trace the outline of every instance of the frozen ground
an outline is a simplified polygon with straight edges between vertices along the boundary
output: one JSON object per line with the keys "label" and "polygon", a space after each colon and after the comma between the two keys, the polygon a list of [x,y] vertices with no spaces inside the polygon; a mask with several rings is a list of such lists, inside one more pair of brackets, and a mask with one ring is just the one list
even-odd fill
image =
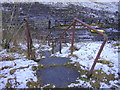
{"label": "frozen ground", "polygon": [[66,2],[60,3],[60,4],[56,2],[57,3],[53,2],[55,3],[51,2],[45,2],[47,3],[43,2],[46,4],[49,4],[53,6],[56,6],[60,8],[67,6],[70,4],[79,5],[93,9],[100,10],[113,12],[118,11],[118,5],[119,7],[118,2]]}
{"label": "frozen ground", "polygon": [[[0,52],[0,89],[3,88],[7,87],[10,88],[10,87],[13,88],[28,88],[28,83],[31,82],[37,82],[37,80],[36,71],[32,69],[34,68],[32,67],[38,66],[38,63],[33,60],[29,60],[25,58],[27,57],[23,54],[24,53],[20,54],[16,52],[14,53],[9,51],[5,49],[1,51]],[[25,47],[27,46],[21,43],[18,45],[24,50],[28,49]],[[50,48],[48,49],[47,47],[49,46],[45,45],[42,45],[41,47],[42,49],[40,50],[44,50],[45,52],[46,48],[48,51]],[[40,49],[39,45],[40,44],[34,44],[36,50],[37,48],[38,50],[38,46]],[[40,57],[40,55],[36,57],[39,58],[37,59],[43,58],[45,57]],[[38,55],[37,49],[36,52]],[[45,86],[47,85],[43,86],[43,87],[47,87]],[[15,47],[13,46],[12,46],[13,48]],[[39,85],[38,86],[39,88]]]}
{"label": "frozen ground", "polygon": [[23,59],[19,59],[19,60],[10,61],[6,61],[0,62],[0,66],[4,67],[0,69],[2,69],[0,73],[1,77],[0,82],[0,87],[4,88],[5,87],[9,87],[11,86],[13,88],[17,88],[15,87],[20,88],[24,88],[28,87],[26,85],[27,82],[31,80],[36,81],[37,81],[37,79],[35,75],[34,76],[35,72],[33,70],[32,72],[32,67],[33,65],[37,65],[37,63],[33,62],[35,61]]}
{"label": "frozen ground", "polygon": [[[81,0],[73,0],[75,1],[71,0],[60,0],[62,1],[56,0],[46,0],[48,1],[44,0],[35,0],[31,1],[32,2],[36,2],[34,1],[40,2],[45,4],[49,4],[53,6],[54,6],[58,5],[56,6],[60,8],[70,5],[69,4],[81,5],[85,7],[88,7],[93,9],[107,11],[114,12],[118,11],[118,9],[119,3],[118,5],[119,0],[83,0],[85,1]],[[3,0],[5,1],[0,1],[0,2],[4,3],[2,2],[10,2],[8,3],[12,2],[31,2],[29,0],[18,0],[20,1],[11,0],[7,1],[9,0]]]}
{"label": "frozen ground", "polygon": [[[56,55],[54,56],[63,57],[70,57],[71,63],[76,63],[76,62],[80,64],[81,65],[83,66],[79,66],[83,69],[81,70],[90,70],[91,67],[94,61],[95,57],[96,56],[102,42],[79,42],[81,43],[76,43],[75,46],[80,50],[73,52],[74,56],[69,56],[70,54],[70,44],[68,44],[68,46],[63,48],[62,50],[62,54],[61,55],[58,51],[56,54],[52,55],[52,56]],[[94,69],[95,70],[101,70],[108,75],[113,74],[114,74],[114,78],[118,78],[119,77],[118,74],[118,70],[119,68],[118,63],[119,65],[118,58],[118,48],[117,46],[113,46],[113,44],[116,42],[111,42],[113,43],[108,43],[106,44],[104,49],[99,59],[99,61],[104,61],[102,62],[97,63]],[[80,83],[74,84],[76,83],[71,83],[71,84],[67,86],[70,87],[79,86],[86,87],[93,87],[90,84],[91,81],[95,81],[91,79],[89,82],[83,81],[80,79],[79,79],[75,81],[77,81]],[[103,88],[109,88],[113,86],[114,85],[118,87],[120,86],[116,85],[118,82],[118,80],[110,80],[109,83],[109,85],[105,84],[104,82],[100,82],[100,87]],[[85,75],[83,75],[83,77],[88,77]],[[109,63],[106,62],[108,61]]]}
{"label": "frozen ground", "polygon": [[[28,60],[24,54],[14,53],[7,52],[7,50],[2,50],[0,53],[1,57],[12,57],[15,60],[8,60],[8,58],[6,59],[9,61],[0,61],[0,87],[2,88],[6,87],[19,88],[28,88],[27,83],[28,82],[30,81],[37,82],[36,71],[35,72],[32,68],[32,66],[38,66],[38,64],[32,60]],[[82,66],[79,67],[83,69],[81,70],[90,70],[90,68],[92,65],[95,57],[99,49],[100,45],[103,42],[81,42],[79,43],[75,43],[75,45],[78,49],[78,50],[73,52],[74,56],[70,56],[70,44],[64,45],[64,47],[62,49],[62,54],[59,54],[59,52],[55,52],[57,53],[51,55],[51,56],[64,57],[69,57],[70,59],[70,63],[77,63]],[[118,82],[118,46],[113,46],[114,43],[116,43],[116,42],[112,42],[106,44],[101,56],[99,60],[103,60],[104,62],[102,63],[97,63],[95,67],[95,70],[102,70],[107,75],[114,74],[114,81],[113,79],[109,81],[108,80],[109,84],[107,84],[104,82],[100,82],[100,87],[107,88],[109,88],[113,86],[119,87]],[[89,81],[84,81],[79,78],[75,81],[78,83],[72,83],[67,87],[76,87],[80,86],[85,87],[91,87],[93,86],[89,83],[92,82],[97,82],[93,79],[92,79]],[[43,51],[50,51],[51,49],[51,47],[46,45],[40,45],[36,43],[34,46],[39,59],[41,58],[45,58],[46,57],[41,56],[40,52]],[[26,49],[25,46],[26,45],[18,44],[23,48],[21,49]],[[84,74],[80,76],[84,78],[88,77]],[[42,87],[50,86],[49,85],[49,84],[46,85]],[[105,63],[106,60],[107,61],[110,63]],[[103,80],[106,80],[108,79],[104,79],[104,77],[103,76]],[[77,65],[75,64],[74,64],[75,66]],[[97,71],[96,74],[97,76]]]}
{"label": "frozen ground", "polygon": [[[14,53],[14,57],[16,58],[20,58],[22,59],[17,59],[10,61],[0,61],[0,89],[3,88],[7,87],[18,88],[24,88],[28,87],[26,85],[27,82],[31,80],[36,81],[37,81],[37,79],[35,75],[35,71],[32,71],[32,66],[37,66],[37,63],[32,60],[28,60],[23,57],[21,57],[21,55],[17,53]],[[0,52],[0,54],[5,55],[6,53],[6,57],[9,56],[8,52],[5,50],[4,50]]]}

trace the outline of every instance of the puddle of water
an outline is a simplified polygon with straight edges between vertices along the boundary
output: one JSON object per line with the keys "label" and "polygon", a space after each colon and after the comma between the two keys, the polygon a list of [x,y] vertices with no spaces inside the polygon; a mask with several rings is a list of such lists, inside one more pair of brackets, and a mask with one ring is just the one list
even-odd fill
{"label": "puddle of water", "polygon": [[55,58],[57,57],[48,57],[50,58],[43,59],[39,61],[41,64],[46,65],[63,65],[68,62],[68,58],[60,57]]}
{"label": "puddle of water", "polygon": [[37,74],[38,76],[38,81],[40,77],[42,80],[40,82],[44,84],[51,83],[55,85],[57,87],[65,87],[69,84],[73,82],[79,77],[80,77],[80,76],[77,70],[73,67],[70,67],[61,66],[57,67],[52,67],[44,68],[40,69],[40,72],[39,70]]}

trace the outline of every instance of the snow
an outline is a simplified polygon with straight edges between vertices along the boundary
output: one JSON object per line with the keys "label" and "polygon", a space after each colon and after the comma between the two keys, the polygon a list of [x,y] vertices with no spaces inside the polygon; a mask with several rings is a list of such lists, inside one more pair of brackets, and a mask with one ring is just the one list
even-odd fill
{"label": "snow", "polygon": [[50,51],[52,48],[50,46],[46,45],[42,45],[35,43],[33,45],[37,50],[38,48],[37,52],[41,50],[42,51]]}
{"label": "snow", "polygon": [[99,88],[109,88],[109,86],[102,82],[100,82],[101,87]]}
{"label": "snow", "polygon": [[[106,0],[108,1],[104,0],[93,0],[93,2],[89,0],[84,1],[86,0],[83,1],[83,0],[78,1],[74,0],[75,1],[66,2],[68,1],[64,2],[66,1],[61,1],[61,3],[56,1],[57,2],[43,2],[41,3],[48,4],[49,4],[56,7],[61,8],[68,6],[70,4],[79,5],[80,6],[87,7],[92,9],[105,11],[114,12],[118,11],[118,7],[119,3],[118,5],[119,0]],[[111,17],[116,17],[114,15]],[[93,16],[98,17],[96,15]]]}
{"label": "snow", "polygon": [[47,84],[42,87],[40,88],[44,88],[51,85],[49,84]]}
{"label": "snow", "polygon": [[[35,71],[32,70],[32,66],[37,66],[37,63],[32,60],[28,60],[24,58],[20,59],[18,59],[10,61],[0,61],[0,78],[1,76],[0,83],[0,89],[5,88],[5,86],[8,82],[11,83],[12,83],[12,88],[27,88],[26,83],[28,81],[31,79],[33,79],[33,81],[37,81],[37,77],[35,75]],[[2,50],[0,53],[0,54],[4,53],[4,54],[8,52],[6,50]],[[10,71],[16,69],[16,71],[12,74],[10,74]],[[15,57],[19,57],[19,54],[15,53],[14,52],[15,56]],[[4,68],[4,67],[8,67],[9,68]],[[4,69],[1,68],[3,67]],[[21,68],[24,67],[26,68]],[[19,68],[21,69],[18,69]],[[2,77],[3,76],[5,77]]]}
{"label": "snow", "polygon": [[81,77],[86,77],[87,79],[87,76],[85,75],[81,75]]}
{"label": "snow", "polygon": [[[0,89],[5,88],[8,82],[12,84],[12,88],[28,88],[28,86],[26,86],[26,84],[27,82],[32,80],[33,81],[37,82],[37,80],[36,71],[34,71],[32,70],[32,66],[38,66],[38,63],[34,62],[36,61],[26,59],[26,57],[23,53],[21,54],[20,54],[16,52],[9,52],[9,50],[4,49],[1,51],[0,52],[1,59],[0,64]],[[44,58],[46,57],[42,55],[42,57],[39,52],[40,51],[50,51],[51,49],[51,47],[47,45],[43,45],[35,43],[33,45],[36,52],[37,55],[38,53],[38,57],[36,54],[36,58],[41,59],[39,58]],[[26,44],[21,43],[17,44],[20,46],[17,46],[24,50],[27,50],[27,48]],[[4,57],[9,57],[7,58],[13,57],[14,59],[15,60],[2,61],[3,56]],[[15,70],[15,72],[13,74],[9,73],[13,70]],[[49,86],[48,84],[46,85],[44,85],[43,88]],[[16,46],[12,46],[13,49]],[[53,88],[55,87],[54,85]],[[6,67],[8,68],[5,68]]]}
{"label": "snow", "polygon": [[16,0],[3,0],[5,1],[0,1],[1,3],[6,2],[12,3],[10,2],[14,3],[15,2],[40,2],[44,4],[49,4],[53,6],[55,6],[61,8],[67,6],[71,3],[77,5],[81,5],[85,7],[88,7],[93,9],[107,11],[114,12],[118,11],[118,4],[119,0],[83,0],[85,1],[81,0],[30,0],[32,1],[26,0],[18,0],[20,1]]}
{"label": "snow", "polygon": [[[94,42],[83,42],[75,43],[74,46],[75,46],[79,49],[78,51],[74,51],[73,54],[77,56],[78,58],[70,56],[71,57],[69,57],[71,61],[70,63],[74,63],[76,62],[80,64],[81,65],[86,66],[84,67],[81,66],[81,69],[86,70],[90,70],[95,58],[97,54],[99,49],[100,49],[100,45],[103,43],[100,41],[96,41]],[[98,63],[96,65],[94,69],[95,70],[100,70],[102,69],[103,70],[102,74],[104,71],[107,75],[112,74],[114,74],[116,79],[117,77],[118,79],[118,67],[119,69],[118,64],[118,48],[117,50],[114,46],[113,48],[113,44],[117,42],[112,42],[110,43],[106,43],[106,44],[102,52],[99,60],[103,60],[108,61],[110,62],[110,66],[111,65],[114,67],[109,67],[108,64]],[[54,54],[55,56],[62,57],[68,57],[70,54],[70,49],[69,51],[70,45],[69,43],[68,46],[63,48],[62,50],[62,54],[61,54],[58,52]],[[70,87],[79,86],[83,84],[83,80],[82,82],[79,78],[79,80],[75,80],[81,82],[77,84],[72,83],[69,85],[67,86]],[[91,87],[89,83],[87,82],[85,82],[84,85],[84,87]],[[101,83],[101,87],[112,87],[110,86],[109,86],[103,83]],[[87,77],[83,75],[82,75],[81,77]],[[116,81],[112,83],[111,84],[111,85],[116,82]],[[96,73],[97,75],[97,72]]]}
{"label": "snow", "polygon": [[[0,67],[10,67],[8,68],[3,68],[5,69],[0,68],[0,78],[1,76],[0,83],[0,87],[3,88],[4,88],[8,81],[9,82],[13,84],[12,87],[23,88],[27,88],[26,84],[27,82],[32,80],[36,82],[37,81],[36,72],[32,70],[32,66],[37,66],[38,64],[32,60],[29,60],[25,58],[26,57],[21,54],[15,53],[8,54],[7,50],[3,49],[5,50],[0,51],[0,55],[4,56],[8,56],[13,55],[15,59],[16,60],[8,61],[0,61]],[[91,67],[94,61],[95,57],[96,56],[102,42],[100,41],[91,42],[85,41],[86,42],[81,42],[73,44],[80,50],[78,50],[73,52],[73,54],[77,57],[69,56],[71,54],[70,52],[70,48],[71,44],[67,43],[67,45],[62,48],[62,54],[60,54],[59,52],[55,52],[57,53],[50,55],[52,56],[63,57],[69,57],[71,62],[69,63],[76,63],[76,62],[80,64],[81,66],[82,64],[81,69],[86,70],[90,70]],[[106,72],[104,73],[108,74],[106,75],[113,74],[116,76],[113,78],[118,78],[118,47],[113,47],[113,44],[117,42],[112,42],[110,43],[106,43],[106,44],[102,52],[99,60],[103,60],[110,61],[110,65],[114,66],[113,67],[109,67],[107,64],[97,63],[94,69],[97,70],[103,69],[102,70],[104,71],[100,73]],[[80,86],[88,88],[88,87],[92,87],[89,82],[84,81],[79,78],[78,77],[76,81],[80,83],[72,83],[67,86],[70,87],[76,87]],[[34,42],[34,46],[37,53],[37,55],[39,51],[50,51],[51,49],[51,47],[47,45],[42,45],[35,43]],[[114,86],[112,85],[118,86],[115,84],[119,81],[117,80],[113,80],[109,81],[110,85],[105,84],[107,83],[101,82],[100,83],[100,87],[103,88],[108,88]],[[26,45],[22,44],[18,44],[20,45],[22,49],[25,49]],[[15,69],[17,70],[12,74],[10,74],[10,71],[14,69]],[[43,88],[49,86],[49,84],[47,84],[40,88]],[[87,78],[87,76],[85,75],[81,75],[82,78]],[[91,82],[95,83],[97,81],[90,79]],[[16,68],[21,68],[19,67],[26,67],[22,69],[18,69]],[[108,79],[104,78],[103,77],[104,81],[108,81],[106,80]],[[42,58],[45,58],[45,56],[42,56]],[[98,74],[97,71],[96,74]],[[55,86],[52,87],[55,88]]]}
{"label": "snow", "polygon": [[80,80],[75,80],[79,82],[78,84],[71,83],[71,84],[67,86],[69,87],[76,87],[74,86],[78,87],[76,86],[81,86],[85,88],[91,87],[90,83],[88,82],[87,82]]}
{"label": "snow", "polygon": [[22,49],[27,50],[27,45],[20,43],[19,44],[19,45]]}
{"label": "snow", "polygon": [[[115,3],[112,2],[108,2],[110,3],[106,2],[99,3],[93,2],[86,2],[88,3],[84,2],[79,4],[85,7],[87,7],[98,10],[107,11],[113,12],[118,11],[118,3],[113,2]],[[109,8],[108,9],[108,7],[109,7]]]}

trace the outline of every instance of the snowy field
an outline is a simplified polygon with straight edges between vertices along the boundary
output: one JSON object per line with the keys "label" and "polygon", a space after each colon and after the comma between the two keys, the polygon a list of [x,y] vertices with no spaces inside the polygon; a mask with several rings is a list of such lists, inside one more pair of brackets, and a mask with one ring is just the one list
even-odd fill
{"label": "snowy field", "polygon": [[[70,63],[76,63],[76,62],[80,64],[82,69],[84,70],[88,70],[89,71],[93,63],[99,49],[102,42],[89,42],[83,43],[85,42],[79,42],[81,43],[76,43],[75,46],[79,49],[78,51],[74,51],[74,56],[69,56],[70,54],[70,44],[68,44],[68,46],[63,48],[62,50],[62,54],[61,54],[58,52],[55,54],[51,56],[64,57],[69,57],[71,61]],[[115,42],[111,42],[113,43],[107,43],[105,46],[104,50],[103,50],[101,55],[99,59],[99,61],[102,61],[98,63],[97,63],[94,69],[95,70],[101,70],[108,75],[113,74],[114,74],[114,78],[118,78],[119,77],[118,74],[119,65],[117,64],[119,63],[118,60],[118,48],[117,46],[113,46]],[[68,86],[69,87],[80,86],[82,85],[84,87],[93,87],[90,84],[90,82],[94,82],[96,81],[91,79],[89,82],[82,81],[81,79],[80,79],[76,80],[76,81],[80,82],[76,84],[73,83]],[[115,86],[119,87],[120,86],[115,84],[119,83],[118,80],[110,80],[109,83],[109,85],[105,84],[104,82],[100,82],[100,88],[109,88],[115,85]],[[87,76],[86,75],[82,75],[82,76],[87,78]],[[96,73],[97,75],[97,72]],[[104,77],[103,78],[104,80]]]}
{"label": "snowy field", "polygon": [[[10,87],[15,88],[28,88],[27,84],[32,81],[33,82],[37,82],[36,70],[35,72],[32,67],[34,66],[38,66],[38,65],[35,61],[26,59],[27,58],[23,55],[25,54],[13,53],[11,51],[11,53],[6,50],[2,50],[0,53],[1,57],[10,57],[14,59],[15,60],[0,61],[0,88]],[[70,63],[74,63],[74,64],[76,66],[78,64],[75,64],[76,63],[78,63],[79,64],[81,69],[83,70],[87,70],[89,71],[93,63],[95,57],[99,49],[102,42],[82,42],[78,43],[75,43],[75,47],[76,47],[79,49],[72,54],[75,56],[70,56],[70,44],[68,44],[62,48],[62,54],[61,54],[58,52],[55,53],[50,56],[65,57],[69,57],[70,59]],[[104,79],[102,80],[106,80],[110,83],[108,84],[107,84],[104,82],[100,82],[100,88],[110,88],[114,86],[119,87],[118,83],[118,46],[114,46],[114,44],[117,42],[112,42],[106,44],[104,49],[99,59],[101,61],[105,61],[103,62],[96,63],[95,70],[102,70],[101,74],[102,73],[104,73],[107,75],[114,74],[114,79],[108,81],[105,77],[101,77]],[[72,83],[67,87],[80,87],[78,86],[87,87],[92,87],[91,83],[89,82],[97,82],[92,78],[88,81],[81,80],[81,78],[79,78],[75,81],[78,83]],[[37,53],[42,50],[43,51],[50,51],[51,49],[52,48],[46,45],[40,45],[36,43],[34,45],[36,52]],[[88,77],[84,74],[82,74],[81,77],[86,78]],[[19,44],[24,49],[25,49],[25,45]],[[51,84],[48,84],[43,87],[48,86]],[[96,75],[98,74],[96,71]],[[38,58],[40,57],[39,55]]]}
{"label": "snowy field", "polygon": [[[27,57],[23,54],[25,53],[20,54],[16,52],[12,52],[8,51],[5,49],[1,51],[0,52],[0,89],[3,88],[7,88],[5,87],[11,88],[9,87],[16,88],[28,88],[28,86],[33,87],[27,84],[30,82],[34,82],[32,83],[37,84],[37,79],[36,72],[33,67],[38,66],[38,63],[33,60],[29,60],[25,58]],[[44,45],[41,46],[42,49],[39,50],[38,47],[39,47],[40,49],[39,44],[34,44],[36,51],[36,54],[38,54],[37,52],[40,51],[41,50],[46,51],[44,50],[48,50],[51,48],[47,48],[50,46]],[[20,42],[19,47],[21,47],[21,49],[26,50],[27,48],[25,44],[21,44]],[[44,56],[42,57],[41,58],[40,53],[37,57],[38,59],[43,58],[44,58]],[[35,87],[40,88],[40,85],[39,84]],[[41,86],[41,88],[49,85],[50,84],[43,86]]]}
{"label": "snowy field", "polygon": [[[37,66],[37,63],[32,60],[28,60],[20,55],[21,54],[16,53],[11,53],[11,54],[6,51],[7,50],[4,50],[0,52],[1,56],[5,57],[3,56],[10,57],[11,55],[12,54],[15,55],[11,57],[14,57],[15,60],[5,61],[0,61],[0,88],[10,87],[15,88],[24,88],[28,87],[26,85],[27,82],[31,80],[36,81],[37,81],[37,79],[35,75],[35,71],[32,71],[32,66]],[[18,58],[20,59],[17,59]]]}

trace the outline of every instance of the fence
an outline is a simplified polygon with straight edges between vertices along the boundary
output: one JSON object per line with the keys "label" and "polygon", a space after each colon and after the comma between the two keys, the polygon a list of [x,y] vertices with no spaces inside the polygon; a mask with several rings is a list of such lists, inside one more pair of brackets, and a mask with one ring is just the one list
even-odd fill
{"label": "fence", "polygon": [[75,33],[75,27],[76,23],[80,23],[88,28],[92,30],[103,37],[104,37],[104,40],[101,46],[95,59],[90,71],[88,74],[88,76],[89,78],[92,74],[94,68],[97,62],[104,47],[106,42],[107,42],[107,38],[108,39],[106,34],[104,34],[101,32],[100,32],[94,28],[93,28],[87,24],[81,21],[82,20],[74,19],[74,22],[70,24],[66,30],[60,35],[60,39],[69,29],[69,28],[73,26],[72,38],[71,45],[71,55],[73,52],[74,39]]}
{"label": "fence", "polygon": [[[63,19],[65,20],[57,20],[51,21],[53,20],[43,21],[38,21],[34,22],[34,26],[40,28],[50,29],[55,28],[66,29],[67,25],[68,27],[71,22],[72,24],[72,21],[70,20]],[[75,25],[78,26],[80,25]]]}
{"label": "fence", "polygon": [[39,28],[46,28],[50,29],[51,27],[51,21],[50,20],[48,21],[37,21],[34,23],[36,27],[37,26]]}
{"label": "fence", "polygon": [[[74,48],[75,33],[75,29],[76,23],[79,23],[83,25],[92,30],[103,37],[104,39],[102,45],[101,45],[96,57],[95,58],[95,59],[92,66],[90,72],[89,70],[88,77],[90,77],[91,76],[95,66],[97,62],[104,47],[106,42],[107,42],[107,35],[101,32],[100,32],[94,28],[93,28],[87,24],[83,22],[82,21],[75,18],[73,22],[67,27],[63,33],[62,32],[58,38],[53,38],[52,35],[46,35],[46,40],[48,41],[52,40],[52,55],[54,52],[54,47],[56,42],[59,42],[60,44],[60,52],[61,54],[61,50],[62,46],[61,43],[66,40],[68,39],[64,36],[67,36],[65,35],[70,28],[72,27],[73,28],[72,31],[71,48],[71,54],[73,54]],[[29,57],[31,54],[31,57],[34,57],[34,54],[32,52],[32,47],[31,47],[32,45],[32,41],[28,27],[28,23],[26,19],[25,22],[26,20],[26,36],[27,40],[28,52]]]}

